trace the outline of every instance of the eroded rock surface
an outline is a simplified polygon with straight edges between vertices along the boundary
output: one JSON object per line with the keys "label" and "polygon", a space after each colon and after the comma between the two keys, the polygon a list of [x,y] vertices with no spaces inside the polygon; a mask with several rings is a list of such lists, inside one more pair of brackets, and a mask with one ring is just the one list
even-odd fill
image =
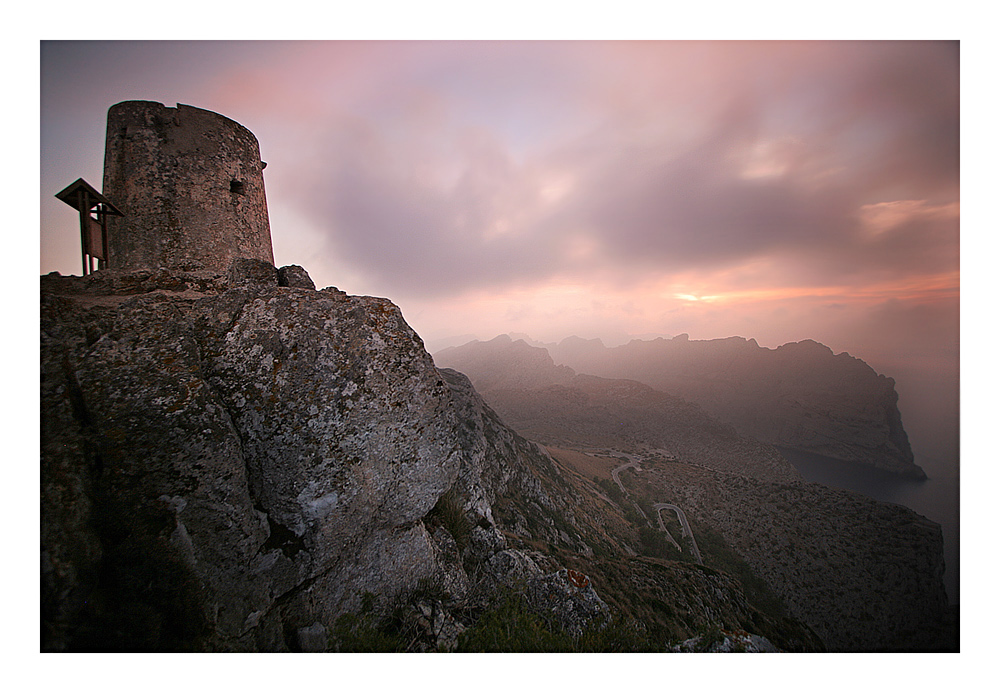
{"label": "eroded rock surface", "polygon": [[550,615],[566,630],[572,634],[580,634],[588,625],[607,619],[609,610],[607,604],[598,596],[588,575],[575,570],[563,568],[551,574],[534,577],[527,581],[528,598],[533,607]]}
{"label": "eroded rock surface", "polygon": [[313,290],[303,269],[279,271],[261,260],[238,260],[225,275],[199,271],[98,272],[83,279],[53,275],[41,278],[43,649],[315,649],[321,628],[332,628],[337,615],[357,607],[362,594],[392,595],[430,579],[458,592],[469,588],[459,548],[447,531],[434,533],[424,521],[446,491],[453,489],[462,514],[494,533],[482,561],[508,546],[493,524],[493,502],[513,484],[522,496],[551,504],[526,470],[518,468],[518,456],[542,453],[498,423],[461,375],[440,373],[396,307],[386,299],[349,296],[335,289]]}

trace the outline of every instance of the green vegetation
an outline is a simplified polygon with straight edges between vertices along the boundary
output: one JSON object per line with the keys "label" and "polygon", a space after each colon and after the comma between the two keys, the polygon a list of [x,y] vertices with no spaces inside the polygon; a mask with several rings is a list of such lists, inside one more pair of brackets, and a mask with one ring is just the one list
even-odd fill
{"label": "green vegetation", "polygon": [[634,507],[629,502],[624,509],[624,518],[636,526],[644,527],[648,525],[644,519]]}
{"label": "green vegetation", "polygon": [[344,614],[338,618],[335,624],[332,639],[333,650],[341,652],[364,653],[387,652],[405,652],[405,644],[399,634],[390,632],[373,614]]}
{"label": "green vegetation", "polygon": [[613,480],[594,477],[595,481],[611,500],[620,505],[625,504],[625,497],[621,490]]}
{"label": "green vegetation", "polygon": [[785,615],[785,608],[781,599],[772,592],[768,583],[757,576],[746,562],[732,549],[721,535],[711,526],[692,523],[692,531],[696,534],[701,552],[707,566],[732,575],[741,583],[745,595],[751,604],[762,612],[773,617],[781,617]]}
{"label": "green vegetation", "polygon": [[656,513],[653,509],[653,505],[649,498],[643,495],[638,495],[636,498],[636,502],[647,518],[651,521],[655,521]]}
{"label": "green vegetation", "polygon": [[681,560],[690,559],[689,555],[679,552],[675,546],[669,541],[664,533],[660,529],[647,526],[644,526],[639,528],[640,549],[640,553],[646,556],[668,560]]}
{"label": "green vegetation", "polygon": [[430,639],[420,622],[418,604],[430,604],[436,609],[450,600],[450,595],[430,580],[422,579],[415,590],[399,594],[393,599],[384,601],[368,591],[361,595],[361,605],[358,612],[343,614],[336,620],[330,640],[331,650],[342,652],[369,653],[378,652],[405,652],[417,650],[417,643]]}
{"label": "green vegetation", "polygon": [[697,637],[700,639],[696,647],[698,651],[707,652],[714,644],[720,644],[725,640],[725,636],[720,628],[715,624],[709,625],[707,624],[698,629]]}
{"label": "green vegetation", "polygon": [[466,652],[553,652],[563,650],[571,641],[563,632],[554,632],[542,617],[528,610],[523,598],[514,592],[504,596],[495,607],[481,616],[473,627],[460,635],[458,650]]}
{"label": "green vegetation", "polygon": [[663,646],[654,641],[640,624],[620,616],[613,617],[605,623],[593,623],[578,636],[574,636],[548,621],[542,614],[532,611],[523,597],[514,591],[503,594],[459,639],[458,652],[644,652],[663,651]]}
{"label": "green vegetation", "polygon": [[[485,609],[474,615],[467,613],[470,621],[467,629],[459,636],[456,652],[651,652],[664,650],[664,639],[653,637],[641,624],[621,616],[615,616],[602,623],[594,623],[576,636],[564,630],[541,613],[532,610],[524,596],[513,589],[502,593]],[[415,604],[428,601],[427,592],[420,588],[403,598],[386,608],[379,609],[378,600],[373,594],[364,594],[359,612],[339,616],[331,635],[331,649],[341,652],[369,653],[378,652],[402,652],[435,648],[417,622]],[[417,646],[424,639],[426,648]]]}
{"label": "green vegetation", "polygon": [[405,651],[405,645],[398,631],[392,631],[390,619],[376,613],[377,596],[369,592],[362,594],[362,603],[359,613],[342,614],[337,620],[330,638],[333,651],[345,652],[396,652]]}
{"label": "green vegetation", "polygon": [[447,530],[458,545],[460,552],[467,546],[472,527],[463,509],[457,494],[454,489],[450,489],[441,496],[426,517],[425,521],[428,527],[435,527],[440,526]]}

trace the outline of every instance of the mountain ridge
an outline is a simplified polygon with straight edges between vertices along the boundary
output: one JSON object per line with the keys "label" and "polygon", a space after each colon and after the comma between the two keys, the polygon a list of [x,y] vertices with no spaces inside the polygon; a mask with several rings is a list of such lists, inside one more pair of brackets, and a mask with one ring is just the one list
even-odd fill
{"label": "mountain ridge", "polygon": [[[655,504],[674,504],[689,514],[700,546],[720,536],[748,567],[746,587],[756,584],[751,574],[761,576],[795,617],[810,625],[833,650],[892,650],[885,637],[894,632],[919,650],[941,647],[942,614],[947,611],[941,526],[902,506],[883,503],[854,492],[806,483],[776,449],[718,420],[696,404],[632,380],[577,374],[557,365],[543,349],[503,336],[485,343],[476,342],[434,354],[437,364],[464,371],[489,404],[520,434],[549,446],[569,450],[567,460],[582,460],[595,455],[637,464],[636,472],[619,465],[622,481],[650,520]],[[594,479],[608,503],[618,503],[628,510],[631,501],[615,497],[617,489],[603,472]],[[537,371],[545,364],[537,387],[521,387],[527,374]],[[579,471],[589,475],[601,470],[597,463],[583,461]],[[795,348],[827,354],[822,345],[808,344]],[[744,570],[738,565],[727,564],[727,570]],[[878,594],[877,606],[867,596]]]}
{"label": "mountain ridge", "polygon": [[[637,340],[616,347],[606,348],[600,339],[566,338],[557,344],[531,343],[548,352],[554,366],[568,366],[576,372],[609,378],[631,379],[697,404],[713,416],[734,426],[740,433],[780,447],[821,455],[833,459],[864,464],[915,479],[926,479],[924,471],[916,464],[898,408],[894,379],[875,372],[867,363],[844,352],[836,354],[828,347],[813,340],[794,341],[773,349],[760,346],[755,340],[736,337],[712,340],[691,340],[684,333],[671,339]],[[440,351],[434,357],[468,359],[472,350],[483,352],[484,345],[517,344],[508,337],[502,336],[488,342],[474,342]],[[483,368],[477,369],[478,378],[487,377]]]}

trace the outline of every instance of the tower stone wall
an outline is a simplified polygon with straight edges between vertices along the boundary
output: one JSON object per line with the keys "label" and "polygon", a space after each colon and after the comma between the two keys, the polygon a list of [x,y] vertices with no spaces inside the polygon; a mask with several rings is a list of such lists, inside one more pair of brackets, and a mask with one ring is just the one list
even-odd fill
{"label": "tower stone wall", "polygon": [[234,258],[247,257],[274,263],[259,147],[256,137],[240,124],[214,112],[179,104],[173,109],[157,102],[127,101],[112,106],[108,113],[103,192],[125,215],[108,219],[108,268],[127,269],[166,267],[185,269],[203,268],[225,270]]}

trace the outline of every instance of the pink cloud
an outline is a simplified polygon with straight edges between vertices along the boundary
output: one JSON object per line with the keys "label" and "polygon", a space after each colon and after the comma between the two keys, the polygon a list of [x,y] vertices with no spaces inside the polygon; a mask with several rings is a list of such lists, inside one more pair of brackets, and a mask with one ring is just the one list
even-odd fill
{"label": "pink cloud", "polygon": [[[217,110],[249,126],[262,142],[273,234],[283,262],[309,262],[317,284],[392,297],[437,335],[461,331],[464,318],[485,323],[486,315],[523,332],[555,326],[642,333],[729,329],[786,335],[785,319],[822,330],[823,322],[808,320],[807,304],[824,315],[861,314],[879,301],[894,299],[915,305],[958,290],[957,43],[940,42],[324,42],[252,43],[180,46],[117,45],[114,70],[96,49],[85,68],[149,88],[141,97],[184,102]],[[72,44],[53,52],[43,84],[53,114],[59,93],[78,111],[81,95],[56,79],[72,73]],[[111,80],[94,119],[116,100],[139,97]],[[60,141],[60,154],[80,137]],[[92,147],[101,156],[100,128]]]}

